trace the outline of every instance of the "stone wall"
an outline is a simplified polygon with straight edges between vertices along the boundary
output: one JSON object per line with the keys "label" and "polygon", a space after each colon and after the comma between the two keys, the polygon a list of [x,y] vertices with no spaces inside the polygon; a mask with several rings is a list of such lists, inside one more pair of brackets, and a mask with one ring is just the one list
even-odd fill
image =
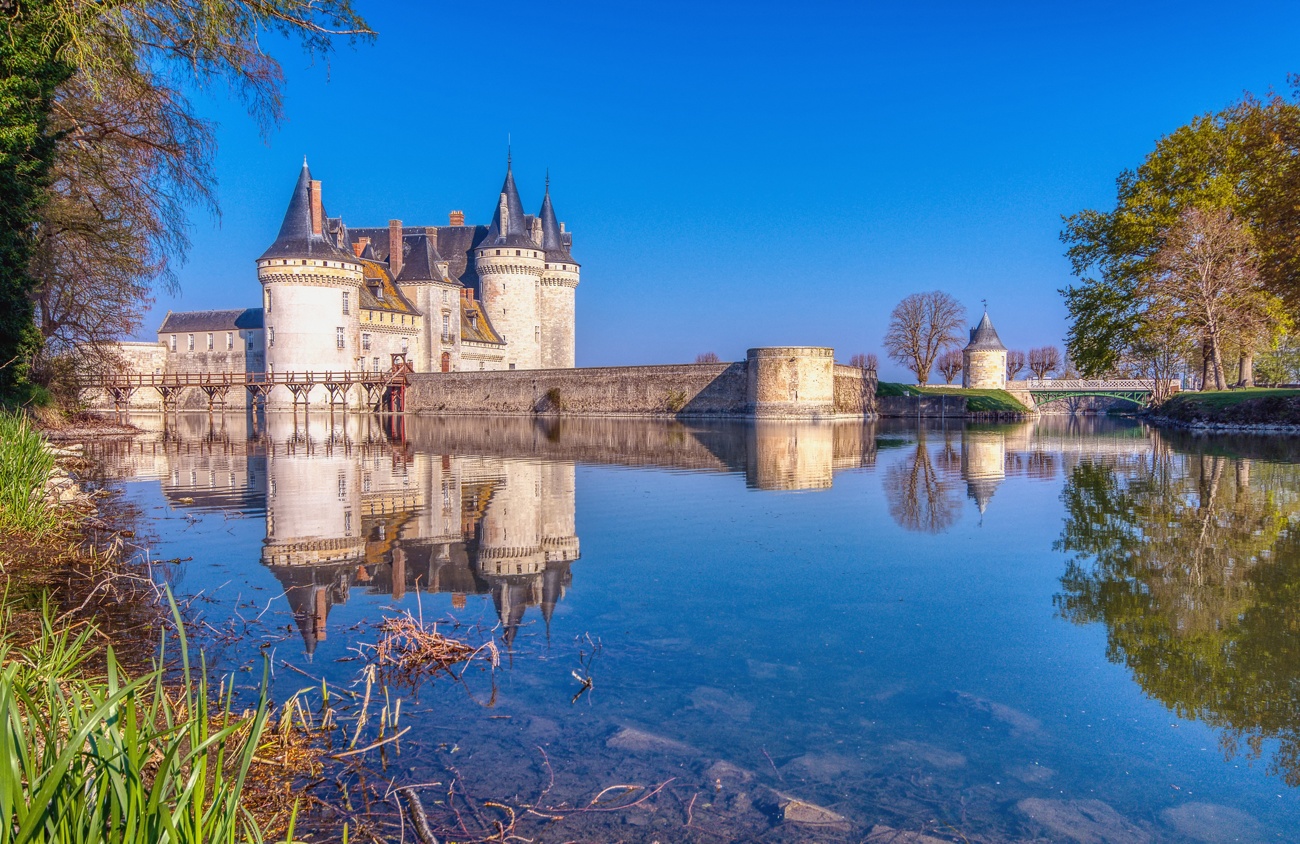
{"label": "stone wall", "polygon": [[825,347],[762,347],[747,350],[747,412],[758,417],[800,417],[833,415],[835,411],[834,366],[833,349]]}
{"label": "stone wall", "polygon": [[876,397],[877,375],[875,371],[835,363],[833,371],[834,377],[834,404],[836,413],[842,415],[874,415],[876,411]]}
{"label": "stone wall", "polygon": [[742,363],[720,363],[571,369],[436,373],[411,374],[406,406],[409,412],[437,414],[525,414],[557,412],[598,415],[630,415],[699,416],[744,414],[746,402],[746,365]]}
{"label": "stone wall", "polygon": [[986,349],[968,350],[964,350],[963,371],[963,386],[972,389],[1005,389],[1007,380],[1006,376],[1007,354],[1005,350]]}

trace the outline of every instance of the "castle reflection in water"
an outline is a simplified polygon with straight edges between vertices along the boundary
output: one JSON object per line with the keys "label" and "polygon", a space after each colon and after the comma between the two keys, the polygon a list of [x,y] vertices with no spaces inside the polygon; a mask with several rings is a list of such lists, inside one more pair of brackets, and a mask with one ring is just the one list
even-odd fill
{"label": "castle reflection in water", "polygon": [[[377,417],[271,415],[255,423],[241,415],[209,416],[195,413],[164,421],[155,416],[130,420],[149,432],[128,441],[98,443],[111,478],[157,479],[172,506],[203,512],[234,512],[266,518],[261,561],[283,585],[309,654],[326,638],[328,614],[356,589],[400,598],[413,590],[450,593],[453,607],[464,607],[467,595],[491,595],[507,644],[513,642],[530,608],[537,607],[545,625],[570,586],[581,548],[575,525],[575,467],[584,463],[743,473],[747,486],[757,490],[808,490],[830,487],[836,471],[875,466],[878,449],[903,448],[882,476],[893,519],[908,530],[941,531],[957,521],[964,492],[983,514],[996,488],[1009,473],[1055,478],[1069,438],[1054,437],[1041,423],[994,427],[918,428],[915,424],[754,422],[691,424],[630,420],[418,419],[396,432]],[[1120,444],[1123,451],[1150,449],[1149,440],[1139,435]]]}

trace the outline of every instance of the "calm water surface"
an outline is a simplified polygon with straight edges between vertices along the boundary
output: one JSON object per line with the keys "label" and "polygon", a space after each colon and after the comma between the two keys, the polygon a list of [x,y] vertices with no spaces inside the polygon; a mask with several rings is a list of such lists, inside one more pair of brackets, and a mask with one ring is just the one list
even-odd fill
{"label": "calm water surface", "polygon": [[[154,559],[185,558],[159,569],[203,616],[228,671],[272,652],[278,698],[323,678],[344,688],[358,678],[357,644],[376,640],[375,622],[402,609],[492,632],[502,652],[501,667],[404,691],[401,725],[411,727],[383,775],[398,783],[428,783],[426,805],[447,823],[446,783],[476,799],[555,808],[584,807],[607,785],[672,783],[633,809],[522,821],[519,832],[535,840],[803,840],[811,833],[772,816],[777,791],[833,809],[852,825],[816,830],[818,840],[862,840],[877,824],[958,841],[1300,841],[1300,447],[1281,438],[1190,438],[1114,421],[1055,419],[1005,426],[889,424],[691,424],[582,420],[410,420],[398,437],[374,419],[274,416],[254,427],[239,417],[185,417],[131,442],[99,445],[129,498],[146,512]],[[582,695],[575,673],[594,679]]]}

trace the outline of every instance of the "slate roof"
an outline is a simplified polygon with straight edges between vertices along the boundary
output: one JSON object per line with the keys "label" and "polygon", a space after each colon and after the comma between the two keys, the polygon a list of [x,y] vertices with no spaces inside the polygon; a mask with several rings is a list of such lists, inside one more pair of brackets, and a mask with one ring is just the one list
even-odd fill
{"label": "slate roof", "polygon": [[[533,241],[520,198],[513,177],[512,171],[509,166],[486,236],[477,246],[484,247],[524,247],[537,248],[538,244]],[[502,210],[501,195],[505,198],[505,220],[502,219]]]}
{"label": "slate roof", "polygon": [[[393,282],[387,269],[382,263],[371,260],[361,260],[365,282],[361,289],[359,306],[363,309],[377,310],[415,315],[419,314],[418,310]],[[371,289],[376,288],[383,291],[382,300]]]}
{"label": "slate roof", "polygon": [[[258,260],[270,258],[310,258],[356,260],[350,251],[339,247],[323,234],[317,235],[312,232],[311,219],[310,189],[311,175],[305,159],[304,161],[277,238]],[[336,219],[323,224],[324,229],[329,230],[332,223],[342,230],[341,222]],[[326,215],[322,207],[322,219]]]}
{"label": "slate roof", "polygon": [[258,329],[263,329],[263,311],[260,307],[254,309],[209,310],[186,312],[168,312],[158,330],[159,334]]}
{"label": "slate roof", "polygon": [[970,340],[966,350],[1006,350],[992,324],[986,311],[980,323],[970,331]]}
{"label": "slate roof", "polygon": [[[448,263],[448,276],[453,280],[480,293],[479,280],[472,257],[475,246],[486,236],[487,227],[481,226],[434,226],[438,254]],[[389,256],[389,229],[384,227],[350,229],[350,234],[353,238],[370,237],[370,243],[367,248],[373,257]],[[420,227],[427,231],[429,227]]]}
{"label": "slate roof", "polygon": [[540,213],[543,240],[542,245],[548,263],[562,262],[576,264],[570,253],[571,240],[566,232],[561,232],[551,201],[548,188],[545,195]]}
{"label": "slate roof", "polygon": [[495,330],[479,302],[462,295],[461,300],[461,318],[460,325],[462,342],[469,342],[485,344],[502,345],[506,343]]}
{"label": "slate roof", "polygon": [[418,232],[412,235],[404,235],[404,259],[402,269],[397,279],[398,283],[412,283],[424,281],[449,281],[438,268],[437,264],[444,261],[437,247],[437,228],[432,235],[426,232]]}

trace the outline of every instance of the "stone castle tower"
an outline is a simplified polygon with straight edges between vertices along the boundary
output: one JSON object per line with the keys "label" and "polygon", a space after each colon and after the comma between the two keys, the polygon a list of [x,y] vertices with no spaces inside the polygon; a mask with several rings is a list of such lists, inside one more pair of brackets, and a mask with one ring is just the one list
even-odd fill
{"label": "stone castle tower", "polygon": [[963,387],[973,389],[1005,389],[1007,381],[1007,352],[991,322],[986,311],[979,324],[970,331],[970,341],[963,351]]}
{"label": "stone castle tower", "polygon": [[354,349],[349,340],[357,334],[361,292],[364,281],[362,263],[350,252],[337,246],[326,232],[326,218],[321,197],[321,182],[313,180],[305,160],[278,235],[273,244],[257,259],[257,273],[263,289],[263,315],[266,347],[265,364],[268,372],[347,370],[355,368]]}

